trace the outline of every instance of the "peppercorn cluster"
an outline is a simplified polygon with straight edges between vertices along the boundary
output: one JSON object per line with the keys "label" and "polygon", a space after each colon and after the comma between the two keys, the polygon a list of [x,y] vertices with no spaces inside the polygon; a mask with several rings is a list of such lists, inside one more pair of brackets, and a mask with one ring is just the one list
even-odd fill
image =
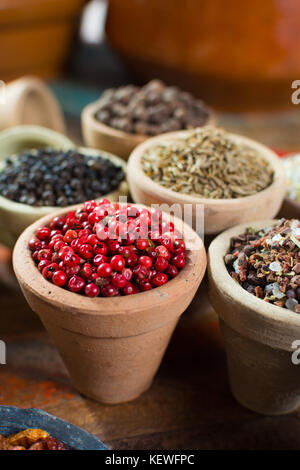
{"label": "peppercorn cluster", "polygon": [[63,287],[72,292],[92,297],[109,297],[134,294],[150,290],[163,285],[177,276],[179,271],[185,267],[186,259],[186,251],[185,244],[176,230],[172,221],[163,221],[160,211],[140,210],[133,206],[111,203],[103,198],[98,204],[94,201],[85,202],[83,206],[75,212],[70,212],[65,216],[54,217],[49,226],[40,227],[34,238],[29,241],[29,248],[32,253],[32,257],[43,277],[58,286]]}
{"label": "peppercorn cluster", "polygon": [[114,89],[109,89],[105,91],[100,101],[98,110],[95,115],[96,119],[105,124],[116,129],[129,133],[147,135],[157,135],[162,133],[184,129],[194,128],[206,124],[210,112],[207,106],[200,100],[194,98],[190,93],[180,90],[176,87],[168,87],[162,82],[158,80],[152,80],[148,84],[141,88],[131,85]]}
{"label": "peppercorn cluster", "polygon": [[100,198],[117,188],[125,177],[124,170],[106,158],[89,156],[78,152],[77,150],[61,151],[50,148],[31,150],[18,155],[14,158],[7,158],[6,163],[0,174],[0,194],[5,197],[14,201],[33,206],[58,206],[62,207],[83,202],[88,199]]}
{"label": "peppercorn cluster", "polygon": [[278,225],[255,232],[254,230],[249,229],[243,234],[232,238],[230,247],[230,251],[225,257],[225,262],[230,274],[242,287],[255,296],[275,305],[286,308],[296,313],[300,313],[300,222],[297,220],[288,220],[282,219]]}

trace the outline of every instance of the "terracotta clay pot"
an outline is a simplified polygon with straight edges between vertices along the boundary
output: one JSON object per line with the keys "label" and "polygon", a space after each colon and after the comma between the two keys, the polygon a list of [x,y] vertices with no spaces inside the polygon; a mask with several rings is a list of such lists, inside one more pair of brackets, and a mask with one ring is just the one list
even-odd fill
{"label": "terracotta clay pot", "polygon": [[211,199],[203,198],[193,195],[182,194],[168,189],[153,181],[143,171],[141,161],[143,154],[151,147],[166,141],[188,136],[193,131],[182,131],[169,133],[149,139],[137,147],[130,156],[128,163],[128,179],[130,191],[135,202],[147,205],[152,204],[178,204],[182,207],[186,204],[191,204],[193,213],[193,228],[196,229],[196,221],[198,214],[199,205],[203,205],[204,211],[204,231],[206,235],[219,233],[227,228],[246,221],[276,216],[284,198],[286,185],[284,169],[279,157],[271,150],[265,146],[251,139],[235,134],[229,134],[230,138],[238,144],[246,145],[256,150],[270,165],[274,172],[273,183],[265,189],[251,196],[229,199]]}
{"label": "terracotta clay pot", "polygon": [[[146,135],[132,134],[121,131],[108,126],[102,123],[95,118],[95,114],[99,110],[101,99],[90,104],[83,109],[81,117],[82,129],[83,137],[86,145],[93,148],[102,149],[115,154],[127,160],[133,149],[150,137]],[[216,125],[216,118],[212,112],[206,124],[212,125]]]}
{"label": "terracotta clay pot", "polygon": [[224,262],[224,256],[228,251],[231,237],[244,233],[247,227],[252,227],[257,230],[271,226],[275,224],[276,220],[266,220],[257,222],[244,224],[234,227],[218,236],[211,244],[209,248],[209,296],[212,304],[219,316],[228,362],[229,379],[232,392],[236,399],[244,406],[256,412],[268,415],[277,415],[289,413],[298,407],[300,400],[300,368],[292,362],[292,353],[295,349],[293,342],[300,339],[300,319],[299,315],[289,310],[271,304],[257,298],[245,290],[230,277]]}
{"label": "terracotta clay pot", "polygon": [[[93,299],[70,292],[54,285],[43,278],[34,263],[27,245],[38,227],[49,223],[53,216],[66,213],[63,209],[36,222],[26,229],[17,241],[13,255],[14,270],[23,292],[31,308],[38,314],[59,350],[76,388],[85,395],[99,401],[112,404],[132,400],[148,389],[159,366],[171,336],[180,316],[190,304],[203,277],[206,267],[206,253],[201,240],[188,226],[184,225],[185,239],[195,239],[198,248],[188,253],[187,264],[177,277],[160,288],[130,296],[110,298],[99,298]],[[176,228],[181,221],[175,220]]]}

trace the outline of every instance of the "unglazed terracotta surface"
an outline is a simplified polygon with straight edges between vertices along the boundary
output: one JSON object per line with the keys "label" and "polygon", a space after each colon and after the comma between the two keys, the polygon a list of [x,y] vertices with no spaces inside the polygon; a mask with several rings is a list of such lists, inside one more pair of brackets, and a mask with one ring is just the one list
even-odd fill
{"label": "unglazed terracotta surface", "polygon": [[[161,287],[150,291],[129,296],[110,298],[99,298],[93,299],[70,292],[54,285],[43,278],[34,263],[27,245],[38,227],[49,223],[53,216],[66,213],[66,210],[61,210],[36,222],[26,229],[17,241],[13,256],[14,269],[23,292],[31,308],[38,314],[61,354],[75,387],[87,396],[106,403],[119,403],[134,399],[149,387],[159,366],[170,338],[180,316],[187,308],[194,296],[206,270],[206,254],[202,241],[190,227],[184,224],[184,238],[197,240],[197,249],[188,252],[187,264],[177,277]],[[176,228],[181,221],[175,220]]]}
{"label": "unglazed terracotta surface", "polygon": [[224,256],[228,251],[231,237],[244,233],[247,227],[252,227],[257,230],[275,225],[276,220],[263,220],[236,226],[218,236],[211,244],[209,248],[209,294],[210,300],[219,317],[227,355],[230,384],[233,394],[240,403],[254,411],[269,415],[284,414],[293,411],[300,404],[300,381],[299,366],[292,364],[293,341],[300,339],[300,316],[291,311],[271,304],[257,298],[245,290],[230,277],[224,262]]}
{"label": "unglazed terracotta surface", "polygon": [[[39,148],[45,146],[50,146],[57,149],[69,150],[75,148],[75,144],[63,135],[44,128],[33,126],[19,126],[0,133],[0,172],[5,164],[5,158],[10,155],[20,152],[26,148]],[[43,216],[54,212],[58,208],[54,207],[35,207],[13,201],[0,195],[0,240],[4,243],[11,246],[24,229],[36,220]],[[83,147],[79,147],[78,151],[95,157],[99,155],[109,159],[117,165],[122,167],[126,176],[126,163],[121,159],[109,153]],[[120,184],[118,189],[104,196],[112,201],[117,201],[119,197],[128,195],[128,187],[126,179]]]}
{"label": "unglazed terracotta surface", "polygon": [[[83,109],[81,119],[83,136],[86,145],[93,148],[103,149],[109,152],[111,152],[127,160],[134,148],[149,138],[149,136],[137,134],[130,134],[108,126],[102,123],[95,118],[95,115],[99,108],[101,103],[101,97],[100,99],[90,104]],[[216,121],[216,116],[212,114],[206,124],[215,125]]]}
{"label": "unglazed terracotta surface", "polygon": [[35,77],[26,76],[11,82],[6,85],[5,92],[5,102],[1,104],[0,123],[0,129],[4,129],[12,126],[23,125],[35,125],[44,126],[59,132],[65,132],[66,127],[63,115],[59,104],[51,91],[43,81]]}
{"label": "unglazed terracotta surface", "polygon": [[128,163],[128,180],[131,193],[134,201],[147,205],[151,203],[161,204],[165,203],[169,205],[178,204],[182,205],[191,203],[193,212],[193,227],[196,227],[197,206],[204,205],[204,228],[205,234],[216,234],[239,223],[276,216],[279,210],[285,195],[285,175],[282,163],[277,155],[267,147],[251,139],[235,134],[228,134],[237,144],[247,145],[258,151],[269,163],[274,171],[274,182],[264,190],[251,196],[233,199],[209,199],[196,196],[181,194],[166,188],[155,182],[145,175],[141,165],[141,159],[145,151],[152,146],[175,138],[188,136],[191,131],[181,131],[166,134],[149,139],[137,147],[130,156]]}

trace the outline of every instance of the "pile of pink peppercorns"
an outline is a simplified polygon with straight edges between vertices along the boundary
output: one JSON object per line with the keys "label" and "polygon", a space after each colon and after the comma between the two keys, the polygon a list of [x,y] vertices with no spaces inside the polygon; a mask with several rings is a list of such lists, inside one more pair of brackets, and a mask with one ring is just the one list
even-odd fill
{"label": "pile of pink peppercorns", "polygon": [[35,237],[29,241],[29,248],[32,252],[32,257],[43,277],[58,286],[63,287],[72,292],[83,294],[89,297],[109,297],[135,294],[161,286],[177,276],[179,271],[186,266],[186,246],[171,221],[163,221],[161,213],[155,210],[141,209],[125,204],[112,203],[103,198],[99,203],[89,200],[75,212],[70,212],[65,216],[54,217],[49,225],[39,228]]}

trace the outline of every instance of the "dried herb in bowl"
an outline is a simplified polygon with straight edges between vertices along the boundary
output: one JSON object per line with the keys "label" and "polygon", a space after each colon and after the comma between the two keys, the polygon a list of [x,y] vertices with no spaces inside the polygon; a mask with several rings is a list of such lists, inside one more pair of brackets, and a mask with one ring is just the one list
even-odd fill
{"label": "dried herb in bowl", "polygon": [[141,160],[143,170],[152,180],[169,189],[183,194],[196,195],[203,198],[218,199],[229,199],[250,196],[268,187],[273,181],[273,171],[268,162],[254,149],[248,146],[236,143],[224,130],[208,126],[196,129],[187,136],[161,142],[147,149]]}
{"label": "dried herb in bowl", "polygon": [[287,220],[283,219],[274,227],[269,227],[256,232],[250,228],[244,233],[231,239],[230,249],[228,254],[225,257],[225,262],[228,270],[233,279],[237,281],[243,288],[253,295],[275,305],[300,313],[300,224],[299,220]]}

